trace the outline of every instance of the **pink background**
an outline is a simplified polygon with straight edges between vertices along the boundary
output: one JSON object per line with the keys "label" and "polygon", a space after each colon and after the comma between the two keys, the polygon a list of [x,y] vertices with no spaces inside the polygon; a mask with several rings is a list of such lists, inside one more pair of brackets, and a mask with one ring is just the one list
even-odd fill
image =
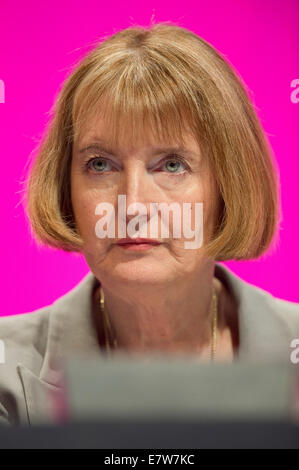
{"label": "pink background", "polygon": [[46,248],[38,249],[31,238],[20,201],[23,180],[29,155],[42,133],[48,118],[47,114],[70,66],[88,50],[90,44],[105,35],[109,35],[133,24],[149,25],[152,17],[154,22],[171,21],[195,32],[213,45],[232,63],[252,92],[259,117],[272,145],[280,172],[283,220],[280,232],[280,241],[277,250],[258,260],[246,262],[230,262],[224,263],[243,279],[287,300],[299,302],[298,203],[299,199],[298,126],[299,105],[291,102],[291,81],[299,77],[298,51],[299,37],[299,4],[297,0],[276,1],[271,0],[225,1],[151,1],[103,2],[88,0],[82,2],[59,0],[45,3],[37,1],[21,2],[2,0],[0,7],[0,78],[5,82],[5,103],[0,105],[1,198],[1,283],[2,291],[0,316],[28,312],[51,303],[79,282],[89,269],[83,257]]}

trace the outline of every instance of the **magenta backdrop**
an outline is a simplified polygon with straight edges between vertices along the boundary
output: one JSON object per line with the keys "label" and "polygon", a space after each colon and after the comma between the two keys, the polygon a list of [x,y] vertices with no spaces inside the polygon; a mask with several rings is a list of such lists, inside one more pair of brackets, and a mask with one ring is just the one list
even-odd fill
{"label": "magenta backdrop", "polygon": [[48,117],[48,112],[71,65],[86,53],[92,42],[136,23],[147,26],[151,22],[170,21],[193,31],[209,42],[230,61],[253,93],[256,109],[276,155],[282,189],[282,221],[278,248],[261,259],[247,262],[230,262],[224,263],[243,279],[287,300],[299,302],[299,286],[298,213],[299,185],[298,142],[297,135],[299,104],[291,101],[291,82],[299,77],[298,50],[299,28],[299,2],[288,0],[282,2],[275,0],[212,1],[187,0],[183,2],[163,1],[150,1],[104,2],[87,0],[83,2],[56,0],[47,2],[31,1],[27,2],[2,0],[0,7],[0,79],[5,86],[4,103],[0,103],[0,143],[2,167],[1,180],[2,220],[1,241],[2,251],[1,278],[2,294],[0,316],[28,312],[51,303],[79,282],[88,270],[85,260],[80,256],[44,248],[39,250],[31,238],[20,201],[23,180],[29,155],[44,130]]}

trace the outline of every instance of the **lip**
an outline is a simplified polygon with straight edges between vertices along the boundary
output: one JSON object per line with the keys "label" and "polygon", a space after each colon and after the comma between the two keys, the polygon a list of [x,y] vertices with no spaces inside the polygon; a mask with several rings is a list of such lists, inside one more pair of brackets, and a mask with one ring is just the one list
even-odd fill
{"label": "lip", "polygon": [[118,245],[134,245],[132,246],[141,245],[159,245],[162,243],[159,241],[154,239],[142,238],[121,238],[123,239],[119,239],[116,243]]}

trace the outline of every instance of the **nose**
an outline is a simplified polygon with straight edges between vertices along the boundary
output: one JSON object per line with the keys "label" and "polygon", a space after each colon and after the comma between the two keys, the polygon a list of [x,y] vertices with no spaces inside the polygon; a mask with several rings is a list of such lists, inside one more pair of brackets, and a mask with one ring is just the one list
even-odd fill
{"label": "nose", "polygon": [[131,214],[127,214],[129,206],[132,205],[131,209],[134,209],[134,204],[141,203],[144,205],[147,211],[147,220],[149,220],[150,207],[149,206],[150,200],[153,193],[153,188],[150,181],[150,175],[148,175],[144,162],[138,161],[139,162],[134,161],[127,166],[122,173],[121,182],[119,188],[119,194],[126,195],[126,205],[127,223],[138,214],[139,209],[136,204],[136,212]]}
{"label": "nose", "polygon": [[123,171],[121,184],[119,188],[119,194],[126,194],[127,206],[139,202],[145,204],[149,202],[149,198],[151,191],[149,179],[149,176],[146,169],[145,164],[141,162],[137,162],[127,166],[127,168]]}

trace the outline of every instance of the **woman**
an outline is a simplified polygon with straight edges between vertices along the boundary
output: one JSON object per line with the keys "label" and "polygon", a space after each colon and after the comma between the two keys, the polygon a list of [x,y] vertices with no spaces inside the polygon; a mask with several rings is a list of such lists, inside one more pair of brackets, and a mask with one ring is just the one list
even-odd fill
{"label": "woman", "polygon": [[[271,294],[240,279],[217,261],[255,259],[268,250],[278,227],[278,183],[273,164],[270,148],[244,86],[231,67],[207,42],[184,28],[167,24],[157,24],[149,28],[131,27],[106,39],[87,55],[67,79],[58,97],[53,115],[28,176],[26,208],[34,234],[41,243],[65,250],[82,253],[91,271],[76,287],[51,305],[38,310],[32,315],[24,314],[1,319],[1,336],[5,344],[7,361],[0,368],[0,413],[3,422],[31,424],[51,417],[46,392],[61,392],[63,378],[61,360],[68,355],[113,350],[131,353],[148,353],[155,351],[173,354],[194,354],[201,360],[231,361],[252,358],[289,358],[291,341],[299,332],[299,305],[275,298]],[[162,203],[176,207],[171,219],[184,230],[182,236],[175,236],[173,223],[168,236],[163,235],[161,227],[167,225],[167,211],[151,213],[149,208]],[[186,243],[193,226],[198,227],[197,215],[202,215],[202,244],[187,250]],[[101,202],[116,210],[106,220]],[[140,215],[134,232],[134,217],[141,206],[147,210]],[[157,233],[152,237],[147,230],[153,220]],[[126,231],[114,232],[122,224],[131,229],[129,237]],[[179,219],[184,204],[189,204],[183,218]]]}

